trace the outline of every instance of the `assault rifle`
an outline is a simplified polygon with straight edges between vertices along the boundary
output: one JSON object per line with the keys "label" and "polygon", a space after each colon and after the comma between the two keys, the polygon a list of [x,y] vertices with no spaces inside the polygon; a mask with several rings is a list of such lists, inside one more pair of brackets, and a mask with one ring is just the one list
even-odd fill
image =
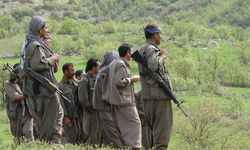
{"label": "assault rifle", "polygon": [[[46,78],[41,75],[38,73],[34,71],[30,68],[28,68],[24,70],[21,74],[22,74],[20,78],[21,79],[25,78],[22,76],[26,76],[29,75],[39,82],[44,86],[51,91],[55,91],[57,93],[65,100],[69,103],[71,103],[71,102],[68,98],[64,96],[61,90],[54,84]],[[8,65],[10,64],[6,63],[8,64],[4,64],[4,68],[9,70],[12,67]],[[19,78],[18,74],[17,77]]]}
{"label": "assault rifle", "polygon": [[145,74],[149,75],[150,77],[151,78],[156,81],[156,85],[157,83],[158,85],[170,99],[172,99],[177,106],[183,113],[187,118],[188,116],[186,112],[185,112],[181,106],[181,104],[176,98],[173,94],[171,90],[169,89],[167,81],[163,78],[159,78],[158,76],[154,74],[154,72],[149,69],[147,63],[147,62],[142,56],[138,50],[136,50],[131,56],[136,62],[141,64],[145,69]]}

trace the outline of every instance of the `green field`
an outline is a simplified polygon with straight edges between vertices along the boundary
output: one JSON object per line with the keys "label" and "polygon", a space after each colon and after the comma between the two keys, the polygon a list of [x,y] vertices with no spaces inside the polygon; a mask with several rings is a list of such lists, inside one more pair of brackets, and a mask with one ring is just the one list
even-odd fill
{"label": "green field", "polygon": [[[183,106],[187,112],[192,121],[184,117],[180,110],[176,108],[174,104],[174,124],[173,131],[170,144],[170,149],[185,149],[189,147],[184,144],[182,146],[183,139],[182,134],[182,130],[188,127],[197,117],[201,116],[192,109],[200,109],[206,112],[199,112],[200,114],[207,112],[218,111],[219,112],[218,116],[212,116],[216,118],[216,119],[209,123],[206,127],[209,131],[216,135],[220,135],[221,140],[228,134],[232,133],[233,136],[230,136],[227,142],[231,142],[234,141],[234,143],[226,143],[226,149],[249,149],[250,147],[248,140],[250,133],[249,123],[250,119],[249,114],[250,116],[250,94],[249,89],[235,88],[227,88],[229,93],[235,93],[247,95],[247,96],[244,100],[241,115],[239,110],[233,110],[231,105],[232,99],[227,96],[205,96],[207,95],[200,96],[192,95],[187,93],[177,97],[179,99],[184,101]],[[7,118],[4,110],[2,109],[0,117],[1,124],[0,125],[0,137],[1,149],[9,147],[12,143],[12,138],[10,132]],[[214,144],[211,149],[220,149],[222,141],[216,141],[212,135],[208,138],[212,138]],[[65,149],[77,149],[81,147],[81,146],[66,145]],[[19,146],[18,149],[25,149],[30,146],[30,143]],[[40,148],[49,147],[44,144],[40,143]],[[192,129],[186,130],[189,132],[193,132],[196,134]],[[241,141],[237,141],[237,137],[241,139]],[[206,106],[199,105],[200,102]],[[206,110],[211,108],[215,110]],[[216,108],[211,104],[216,105]],[[238,145],[239,142],[242,145]],[[196,108],[199,106],[201,108]]]}
{"label": "green field", "polygon": [[[250,133],[249,123],[250,119],[250,89],[238,87],[216,85],[215,87],[212,86],[215,82],[193,86],[192,79],[194,78],[190,76],[188,80],[179,80],[178,75],[172,61],[170,60],[175,60],[172,56],[177,56],[181,50],[177,48],[175,51],[170,51],[169,54],[170,59],[167,60],[167,65],[169,66],[170,74],[174,81],[173,87],[180,90],[174,91],[178,99],[183,102],[183,106],[189,115],[189,119],[184,117],[180,110],[176,108],[173,102],[174,116],[174,125],[170,145],[170,149],[196,149],[249,149],[250,147],[248,140]],[[226,42],[219,42],[220,47],[216,48],[211,48],[206,51],[202,51],[202,58],[212,58],[216,52],[216,55],[221,64],[231,61],[233,62],[237,60],[237,52],[235,48]],[[60,56],[59,71],[55,74],[58,81],[62,78],[62,73],[61,68],[64,63],[71,62],[75,65],[75,70],[84,69],[87,60],[85,52],[81,55],[75,56]],[[6,115],[3,109],[0,116],[1,121],[0,128],[0,142],[3,143],[1,147],[10,147],[10,145],[14,146],[12,140]],[[32,149],[49,148],[47,144],[36,142],[37,148],[31,147],[32,143],[28,143],[17,147],[17,149],[25,149],[30,147]],[[187,59],[192,59],[192,63],[197,63],[193,60],[197,59],[197,55],[199,54],[199,50],[193,49],[186,54]],[[12,65],[19,62],[19,58],[0,58],[0,64],[9,63]],[[133,74],[138,74],[137,64],[132,60],[130,63]],[[83,146],[66,145],[65,149],[78,149],[83,148]],[[135,89],[137,92],[140,88],[140,84],[135,84]],[[183,90],[182,85],[188,87],[188,90]]]}

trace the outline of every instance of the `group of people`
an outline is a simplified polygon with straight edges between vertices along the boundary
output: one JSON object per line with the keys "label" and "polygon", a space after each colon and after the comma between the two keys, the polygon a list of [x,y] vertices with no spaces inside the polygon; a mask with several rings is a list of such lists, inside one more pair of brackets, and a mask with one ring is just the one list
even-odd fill
{"label": "group of people", "polygon": [[[146,41],[139,51],[143,57],[147,62],[147,67],[138,63],[139,75],[132,76],[129,63],[133,49],[131,44],[121,44],[117,51],[109,51],[105,53],[102,60],[91,58],[87,61],[84,74],[83,71],[74,71],[74,63],[65,63],[62,67],[63,77],[58,83],[55,79],[54,73],[58,71],[59,56],[52,51],[50,45],[51,37],[44,18],[39,16],[32,17],[21,54],[21,64],[15,66],[8,79],[5,83],[6,101],[7,113],[10,121],[11,131],[17,141],[24,137],[30,140],[38,139],[50,143],[62,149],[65,143],[78,144],[86,144],[94,147],[105,146],[109,146],[116,149],[123,149],[127,147],[133,149],[140,149],[143,147],[146,149],[167,149],[169,143],[173,120],[171,101],[168,97],[157,84],[157,82],[148,75],[145,67],[153,71],[154,75],[166,81],[171,90],[167,71],[164,64],[166,57],[166,50],[157,48],[161,40],[161,29],[155,25],[147,25],[144,29]],[[67,100],[50,89],[27,73],[21,78],[22,72],[29,68],[54,84],[60,89]],[[137,82],[141,82],[141,90],[135,93],[133,84]]]}

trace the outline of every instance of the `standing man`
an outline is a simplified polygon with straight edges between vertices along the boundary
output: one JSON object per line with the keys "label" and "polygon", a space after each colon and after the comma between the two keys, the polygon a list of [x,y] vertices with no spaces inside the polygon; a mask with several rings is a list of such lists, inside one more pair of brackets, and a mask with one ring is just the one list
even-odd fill
{"label": "standing man", "polygon": [[[153,134],[153,145],[150,146],[158,149],[167,149],[169,144],[171,131],[172,129],[173,117],[171,101],[170,99],[157,84],[155,80],[151,79],[141,64],[139,64],[139,68],[141,83],[143,103],[148,126],[151,131],[149,132]],[[166,58],[166,51],[157,47],[160,43],[161,39],[161,31],[159,27],[154,25],[147,25],[144,30],[146,39],[146,42],[139,51],[140,51],[141,55],[146,59],[147,63],[149,69],[155,73],[153,74],[161,79],[165,79],[167,82],[171,90],[168,78],[168,74],[166,69],[164,65],[164,61]]]}
{"label": "standing man", "polygon": [[33,120],[30,114],[26,105],[25,98],[25,97],[22,92],[19,85],[20,81],[17,77],[18,70],[18,66],[17,65],[14,69],[13,73],[10,73],[9,80],[5,81],[4,85],[4,89],[6,94],[6,109],[7,113],[10,123],[11,132],[14,137],[15,142],[20,143],[21,138],[26,138],[30,140],[34,140],[33,133]]}
{"label": "standing man", "polygon": [[58,87],[70,101],[72,103],[69,103],[63,99],[61,99],[62,104],[64,112],[63,125],[64,132],[63,137],[63,142],[65,143],[69,143],[74,144],[78,142],[79,133],[78,130],[78,113],[79,113],[76,105],[75,104],[76,97],[77,83],[73,80],[74,72],[74,65],[71,63],[65,63],[62,68],[63,73],[63,77],[61,81],[58,83]]}
{"label": "standing man", "polygon": [[140,149],[142,145],[141,142],[141,124],[139,116],[136,107],[134,94],[133,83],[138,82],[140,78],[137,76],[131,77],[130,67],[128,63],[131,59],[132,46],[128,44],[122,44],[118,50],[120,58],[113,61],[110,65],[108,77],[108,86],[103,88],[103,99],[107,101],[114,106],[115,117],[114,119],[118,126],[121,133],[123,139],[126,145],[133,149]]}
{"label": "standing man", "polygon": [[[60,102],[59,97],[55,91],[50,90],[38,81],[28,74],[27,77],[24,81],[23,86],[24,93],[28,98],[27,103],[31,114],[36,120],[38,129],[38,133],[39,139],[53,143],[57,146],[61,147],[61,135],[62,125],[63,111]],[[42,40],[45,36],[49,29],[46,26],[46,22],[43,17],[37,16],[33,16],[30,22],[29,30],[26,36],[27,43],[25,47],[24,68],[30,68],[34,71],[38,73],[42,76],[48,79],[51,83],[56,83],[54,72],[55,65],[59,62],[59,56],[53,53],[46,43]]]}
{"label": "standing man", "polygon": [[83,111],[83,128],[84,134],[87,134],[86,140],[85,140],[88,145],[95,145],[100,143],[100,132],[98,118],[97,112],[94,109],[92,104],[94,87],[95,77],[98,72],[100,62],[98,59],[90,58],[87,62],[86,68],[85,70],[86,74],[83,78],[78,87],[78,95],[79,101],[82,105]]}

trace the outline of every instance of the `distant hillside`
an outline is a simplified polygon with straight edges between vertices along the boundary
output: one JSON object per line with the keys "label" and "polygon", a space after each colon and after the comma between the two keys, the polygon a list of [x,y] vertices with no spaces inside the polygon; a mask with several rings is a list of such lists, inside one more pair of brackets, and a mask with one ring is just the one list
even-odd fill
{"label": "distant hillside", "polygon": [[174,16],[176,20],[186,22],[190,22],[190,21],[209,25],[226,24],[240,26],[246,29],[250,24],[250,0],[174,0],[104,0],[106,1],[98,0],[29,0],[0,0],[0,15],[6,14],[10,14],[17,19],[20,20],[25,16],[30,16],[36,14],[50,17],[57,20],[61,20],[65,17],[86,19],[93,23],[111,20],[115,20],[123,22],[135,21],[147,18],[153,18],[164,21],[170,16]]}
{"label": "distant hillside", "polygon": [[225,85],[246,87],[250,87],[250,15],[250,0],[142,0],[55,0],[45,0],[41,1],[35,0],[0,0],[0,56],[6,57],[17,56],[19,52],[29,25],[30,17],[34,15],[41,15],[47,19],[49,28],[52,34],[52,49],[57,53],[61,55],[80,55],[86,59],[93,57],[101,58],[106,50],[116,50],[121,43],[129,43],[133,45],[134,49],[140,48],[144,41],[143,34],[143,26],[149,23],[153,23],[157,24],[161,27],[163,32],[162,36],[163,40],[160,47],[166,48],[170,50],[169,56],[167,60],[170,62],[168,67],[173,77],[172,81],[178,91],[192,89],[199,87],[201,91],[208,89],[215,93],[218,92],[217,86],[210,86],[210,82],[213,85]]}

